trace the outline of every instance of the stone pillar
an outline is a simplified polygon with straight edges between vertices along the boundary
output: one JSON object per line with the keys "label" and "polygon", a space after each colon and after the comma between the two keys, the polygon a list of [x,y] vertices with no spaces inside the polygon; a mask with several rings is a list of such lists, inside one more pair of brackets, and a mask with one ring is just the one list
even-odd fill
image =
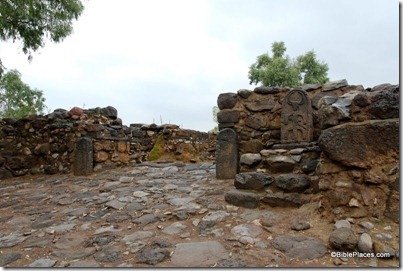
{"label": "stone pillar", "polygon": [[217,139],[216,164],[216,179],[234,179],[236,174],[238,173],[238,162],[239,160],[237,138],[236,132],[232,129],[226,128],[219,132]]}
{"label": "stone pillar", "polygon": [[74,175],[79,176],[87,176],[92,174],[93,170],[93,147],[92,140],[89,138],[85,137],[77,139],[76,147],[74,159]]}
{"label": "stone pillar", "polygon": [[289,91],[284,98],[282,105],[281,117],[282,121],[281,126],[281,143],[288,143],[311,142],[313,139],[313,128],[312,111],[311,102],[306,92],[300,89],[294,89]]}

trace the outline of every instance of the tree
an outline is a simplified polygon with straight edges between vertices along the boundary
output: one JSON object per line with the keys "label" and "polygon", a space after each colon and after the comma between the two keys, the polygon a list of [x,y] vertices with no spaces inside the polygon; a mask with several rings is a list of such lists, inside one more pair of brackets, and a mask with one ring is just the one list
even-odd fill
{"label": "tree", "polygon": [[[80,0],[0,0],[0,39],[4,41],[10,40],[22,40],[22,52],[28,55],[28,59],[32,60],[32,53],[44,45],[47,38],[54,42],[59,42],[72,33],[73,29],[72,24],[73,19],[77,20],[83,11],[84,7]],[[4,67],[0,61],[0,77]]]}
{"label": "tree", "polygon": [[272,57],[268,53],[257,56],[257,61],[250,66],[248,77],[250,80],[250,84],[256,84],[260,83],[264,86],[278,86],[282,87],[287,86],[297,86],[310,83],[324,83],[328,81],[327,75],[328,67],[327,63],[319,62],[316,58],[316,53],[312,50],[303,55],[298,56],[296,60],[290,58],[288,55],[284,56],[286,49],[284,42],[274,42],[272,45]]}
{"label": "tree", "polygon": [[26,84],[22,82],[21,78],[21,74],[16,70],[10,70],[1,77],[0,82],[0,117],[18,119],[30,114],[38,114],[42,113],[46,107],[44,103],[45,99],[43,96],[43,92],[37,89],[32,89]]}
{"label": "tree", "polygon": [[[213,117],[213,121],[218,124],[218,122],[217,115],[219,111],[220,111],[218,106],[213,106],[212,111]],[[218,133],[218,126],[215,126],[214,128],[209,131],[212,133]]]}

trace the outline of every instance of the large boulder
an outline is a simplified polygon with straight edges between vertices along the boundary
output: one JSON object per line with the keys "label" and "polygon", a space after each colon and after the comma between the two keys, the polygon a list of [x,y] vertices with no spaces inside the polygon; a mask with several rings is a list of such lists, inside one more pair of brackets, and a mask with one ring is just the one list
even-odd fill
{"label": "large boulder", "polygon": [[309,188],[311,184],[307,175],[303,174],[284,174],[277,176],[275,179],[275,185],[282,190],[288,192],[302,192],[308,188]]}
{"label": "large boulder", "polygon": [[251,189],[258,190],[263,188],[268,185],[269,185],[274,181],[273,177],[267,174],[259,172],[244,172],[246,173],[241,173],[236,175],[235,177],[234,186],[238,189]]}
{"label": "large boulder", "polygon": [[361,168],[370,168],[375,164],[381,163],[386,158],[398,159],[399,155],[399,119],[389,119],[387,120],[370,120],[359,123],[348,123],[333,127],[328,129],[323,132],[319,139],[319,146],[324,153],[332,160],[339,162],[344,165],[349,166],[353,166]]}
{"label": "large boulder", "polygon": [[217,100],[217,104],[220,110],[227,109],[231,109],[236,105],[237,101],[237,94],[235,93],[223,93],[219,95]]}
{"label": "large boulder", "polygon": [[374,87],[376,94],[371,97],[371,102],[372,102],[369,106],[369,113],[375,118],[380,119],[399,118],[399,85],[392,85],[384,84],[379,86]]}

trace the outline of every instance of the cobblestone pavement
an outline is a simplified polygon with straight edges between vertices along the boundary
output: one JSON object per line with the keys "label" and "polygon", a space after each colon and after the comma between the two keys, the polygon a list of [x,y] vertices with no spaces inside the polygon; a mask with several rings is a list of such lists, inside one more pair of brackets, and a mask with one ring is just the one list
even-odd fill
{"label": "cobblestone pavement", "polygon": [[[224,194],[233,188],[233,180],[216,180],[215,175],[215,166],[210,164],[156,163],[144,163],[139,165],[95,173],[88,177],[78,177],[70,175],[60,175],[17,178],[0,182],[0,266],[15,267],[185,267],[189,266],[210,267],[272,267],[295,266],[299,267],[344,266],[398,266],[399,259],[331,258],[327,242],[334,223],[319,216],[309,204],[300,208],[272,208],[262,205],[256,209],[247,209],[226,204]],[[399,224],[381,224],[390,230],[398,232]],[[311,226],[296,229],[295,218],[303,219],[298,224]]]}

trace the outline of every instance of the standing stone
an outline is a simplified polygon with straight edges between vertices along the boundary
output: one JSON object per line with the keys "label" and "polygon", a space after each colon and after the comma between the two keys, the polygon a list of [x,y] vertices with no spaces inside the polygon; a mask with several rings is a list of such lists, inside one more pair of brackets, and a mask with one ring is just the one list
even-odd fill
{"label": "standing stone", "polygon": [[92,140],[89,138],[84,137],[77,140],[76,147],[74,163],[74,175],[79,176],[84,176],[91,175],[93,171],[93,147]]}
{"label": "standing stone", "polygon": [[292,90],[287,93],[284,99],[282,106],[281,119],[282,117],[281,130],[281,143],[309,142],[313,140],[313,126],[312,113],[311,102],[305,91],[295,89],[297,90]]}
{"label": "standing stone", "polygon": [[217,137],[216,167],[216,175],[217,179],[233,179],[238,172],[238,150],[237,137],[236,133],[233,129],[227,128],[220,131]]}

